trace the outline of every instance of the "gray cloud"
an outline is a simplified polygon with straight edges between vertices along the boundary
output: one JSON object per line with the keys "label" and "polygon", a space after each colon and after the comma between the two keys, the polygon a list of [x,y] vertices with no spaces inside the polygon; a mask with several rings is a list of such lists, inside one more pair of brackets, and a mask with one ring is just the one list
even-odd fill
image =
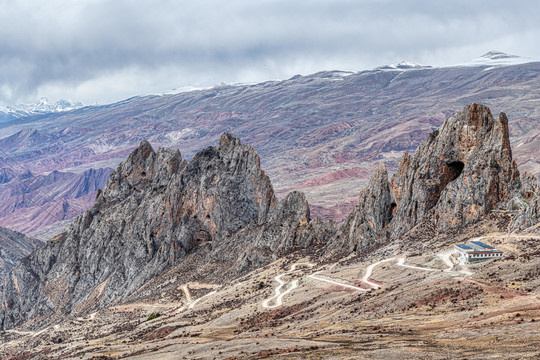
{"label": "gray cloud", "polygon": [[48,96],[53,100],[68,97],[88,103],[113,101],[134,95],[163,91],[188,85],[207,86],[223,82],[256,81],[274,78],[286,78],[298,73],[304,74],[327,69],[360,70],[403,60],[439,65],[463,62],[494,49],[540,59],[540,48],[534,45],[540,36],[538,18],[540,6],[527,1],[431,1],[337,0],[283,1],[279,0],[237,1],[193,0],[174,1],[80,0],[19,1],[0,1],[0,105],[28,101],[40,96]]}

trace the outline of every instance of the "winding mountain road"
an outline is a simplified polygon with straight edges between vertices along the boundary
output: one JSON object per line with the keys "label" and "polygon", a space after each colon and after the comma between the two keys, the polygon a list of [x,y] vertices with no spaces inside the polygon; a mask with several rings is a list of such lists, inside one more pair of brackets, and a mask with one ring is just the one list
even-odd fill
{"label": "winding mountain road", "polygon": [[[298,287],[298,279],[292,280],[289,287],[284,292],[283,289],[287,283],[282,280],[282,277],[296,271],[299,266],[315,267],[315,264],[309,263],[296,263],[291,266],[290,270],[284,273],[278,275],[273,279],[279,284],[274,290],[274,295],[266,299],[262,303],[263,308],[275,308],[283,305],[283,297]],[[341,282],[321,277],[319,275],[322,271],[318,271],[312,274],[306,276],[315,280],[328,283],[362,292],[367,292],[370,290]],[[272,305],[269,304],[274,301]]]}
{"label": "winding mountain road", "polygon": [[362,278],[361,281],[373,288],[375,289],[379,289],[380,287],[381,286],[373,282],[369,281],[370,276],[371,277],[374,267],[382,263],[394,260],[396,258],[390,258],[388,259],[382,260],[373,264],[369,265],[366,270],[366,272]]}
{"label": "winding mountain road", "polygon": [[[395,266],[398,266],[421,271],[438,272],[443,272],[455,274],[472,275],[473,273],[467,270],[454,270],[454,264],[450,258],[452,251],[447,251],[436,255],[448,266],[443,270],[435,268],[424,267],[405,264],[405,257],[383,259],[368,266],[361,280],[364,284],[368,285],[371,289],[367,289],[330,279],[325,278],[320,275],[322,271],[318,271],[307,276],[308,278],[327,283],[362,292],[368,292],[373,289],[380,289],[381,285],[370,280],[375,267],[383,263],[395,261]],[[264,308],[275,308],[283,305],[283,297],[298,287],[298,279],[292,280],[286,290],[284,289],[288,283],[282,280],[283,276],[293,273],[300,266],[305,266],[314,267],[316,264],[308,263],[296,263],[291,266],[290,270],[276,276],[274,279],[278,284],[274,290],[274,294],[261,303]]]}
{"label": "winding mountain road", "polygon": [[[173,312],[173,315],[179,314],[187,309],[193,309],[197,303],[207,297],[214,295],[218,290],[214,290],[208,293],[197,299],[193,299],[189,290],[189,284],[184,284],[179,287],[184,293],[187,301],[185,304]],[[218,286],[220,285],[205,284],[193,283],[191,287],[200,288],[206,288],[204,289],[220,287]]]}
{"label": "winding mountain road", "polygon": [[[263,301],[262,306],[265,308],[273,308],[281,306],[283,302],[282,298],[293,290],[298,287],[298,279],[293,280],[287,290],[283,291],[282,290],[286,283],[280,279],[284,276],[296,271],[299,266],[306,266],[312,268],[316,264],[308,263],[296,263],[291,266],[290,270],[277,276],[273,279],[279,284],[274,290],[275,294],[268,298]],[[272,301],[276,301],[273,305],[269,305]]]}
{"label": "winding mountain road", "polygon": [[[286,283],[280,279],[288,273],[283,274],[279,275],[274,278],[279,284],[275,289],[275,295],[263,301],[262,306],[265,308],[273,308],[278,307],[282,305],[282,300],[284,296],[293,290],[298,287],[298,280],[293,280],[289,287],[286,291],[282,292],[282,289]],[[269,305],[270,302],[275,300],[274,305]]]}
{"label": "winding mountain road", "polygon": [[405,260],[405,258],[398,258],[396,264],[398,266],[409,268],[417,270],[426,271],[442,271],[439,269],[429,268],[416,266],[408,265],[404,264]]}
{"label": "winding mountain road", "polygon": [[332,280],[326,279],[318,276],[316,275],[321,272],[318,272],[317,272],[315,273],[307,276],[310,278],[320,281],[325,282],[343,287],[348,288],[355,290],[364,292],[368,292],[369,290],[355,286],[347,284],[346,284]]}

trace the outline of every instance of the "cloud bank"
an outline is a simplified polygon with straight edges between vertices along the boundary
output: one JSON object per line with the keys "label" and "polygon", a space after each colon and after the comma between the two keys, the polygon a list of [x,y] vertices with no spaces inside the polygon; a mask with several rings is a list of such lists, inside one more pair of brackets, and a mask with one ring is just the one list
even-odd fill
{"label": "cloud bank", "polygon": [[289,77],[324,70],[360,70],[405,60],[437,66],[464,62],[495,49],[528,57],[540,59],[540,49],[535,45],[540,37],[539,5],[529,1],[449,1],[441,2],[385,0],[316,0],[303,1],[259,0],[255,1],[173,0],[134,1],[121,0],[0,1],[0,106],[31,101],[44,95],[54,101],[60,98],[70,98],[88,103],[107,103],[140,94],[156,93],[187,86],[204,87],[225,82],[247,82]]}

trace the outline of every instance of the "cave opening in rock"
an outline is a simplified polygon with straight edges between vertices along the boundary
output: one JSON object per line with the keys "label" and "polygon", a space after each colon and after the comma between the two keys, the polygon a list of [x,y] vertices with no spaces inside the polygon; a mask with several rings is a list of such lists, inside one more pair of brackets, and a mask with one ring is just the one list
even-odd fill
{"label": "cave opening in rock", "polygon": [[441,170],[440,185],[438,191],[432,193],[429,199],[428,209],[434,206],[438,202],[441,195],[449,183],[453,182],[455,180],[460,176],[463,171],[465,164],[461,161],[456,161],[441,162]]}
{"label": "cave opening in rock", "polygon": [[394,202],[392,202],[388,210],[387,219],[387,223],[389,223],[392,219],[395,214],[396,214],[397,210],[397,204]]}
{"label": "cave opening in rock", "polygon": [[454,161],[447,164],[449,171],[449,177],[448,182],[451,182],[458,178],[461,174],[464,168],[464,163],[460,161]]}

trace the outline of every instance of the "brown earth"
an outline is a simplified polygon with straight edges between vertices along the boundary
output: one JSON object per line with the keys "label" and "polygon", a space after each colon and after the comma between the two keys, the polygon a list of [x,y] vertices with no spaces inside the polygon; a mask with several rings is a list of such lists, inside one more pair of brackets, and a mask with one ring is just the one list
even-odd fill
{"label": "brown earth", "polygon": [[[105,309],[85,318],[67,318],[46,329],[21,329],[1,333],[0,355],[2,359],[310,359],[447,359],[449,355],[461,359],[538,359],[540,355],[540,284],[538,272],[538,252],[540,248],[540,236],[536,234],[509,234],[506,230],[509,218],[491,214],[487,219],[469,227],[444,233],[432,233],[419,226],[395,243],[380,248],[368,256],[348,257],[339,261],[300,267],[283,278],[286,290],[293,280],[298,280],[298,287],[283,297],[283,306],[269,309],[262,307],[263,300],[273,295],[277,284],[273,277],[289,270],[292,263],[314,262],[319,254],[297,253],[277,261],[228,284],[217,285],[192,283],[186,284],[195,304],[191,309],[185,293],[176,289],[184,284],[175,283],[174,270],[164,275],[159,282],[169,284],[158,298]],[[449,253],[454,244],[479,236],[487,236],[482,240],[505,250],[506,258],[467,266],[457,265],[450,271],[438,255]],[[406,265],[435,269],[428,271],[397,266],[395,260],[382,263],[374,268],[370,281],[383,285],[381,289],[363,292],[316,280],[307,276],[316,272],[325,278],[344,284],[359,284],[367,266],[380,260],[404,256]],[[473,275],[465,275],[461,270],[472,271]],[[148,320],[150,315],[158,313],[156,319]]]}

